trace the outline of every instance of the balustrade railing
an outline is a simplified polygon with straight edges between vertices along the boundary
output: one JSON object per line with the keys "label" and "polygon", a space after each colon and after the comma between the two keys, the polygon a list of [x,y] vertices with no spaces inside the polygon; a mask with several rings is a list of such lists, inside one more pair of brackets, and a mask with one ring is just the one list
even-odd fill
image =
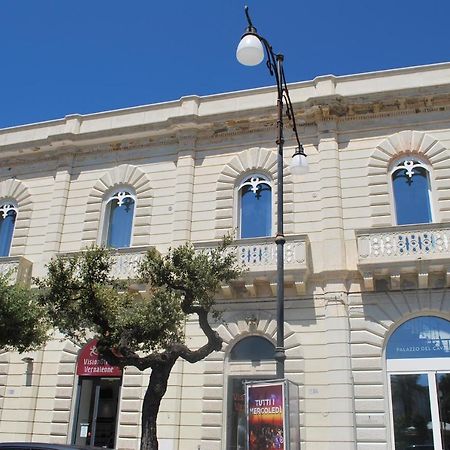
{"label": "balustrade railing", "polygon": [[131,248],[127,249],[121,249],[113,254],[113,263],[111,271],[111,276],[120,279],[135,279],[137,276],[139,266],[146,252],[147,248]]}
{"label": "balustrade railing", "polygon": [[0,257],[0,275],[7,277],[9,283],[14,284],[12,283],[20,282],[26,284],[30,283],[31,279],[31,275],[32,263],[25,258],[21,257]]}
{"label": "balustrade railing", "polygon": [[[273,238],[256,238],[254,239],[237,240],[229,247],[229,251],[235,252],[240,263],[245,264],[249,269],[260,270],[275,270],[277,259],[277,250]],[[139,266],[144,257],[148,247],[132,247],[117,250],[113,252],[113,263],[110,276],[120,279],[136,279]],[[286,239],[284,248],[285,256],[285,266],[287,269],[291,266],[300,269],[307,266],[307,252],[308,242],[306,236],[291,236]],[[211,249],[218,245],[218,241],[212,242],[194,243],[194,247],[199,251]]]}
{"label": "balustrade railing", "polygon": [[415,226],[395,227],[387,229],[376,229],[360,231],[357,232],[358,251],[360,262],[367,260],[375,261],[388,259],[388,260],[417,258],[423,256],[430,258],[450,257],[449,253],[450,227],[436,224],[420,224]]}
{"label": "balustrade railing", "polygon": [[[235,252],[237,256],[238,261],[250,269],[275,269],[277,262],[277,246],[272,238],[254,238],[248,239],[237,240],[229,247],[230,251]],[[288,236],[284,248],[284,258],[285,266],[294,265],[306,265],[307,261],[307,236]],[[194,246],[199,250],[207,250],[214,247],[210,241],[206,243],[200,243]]]}

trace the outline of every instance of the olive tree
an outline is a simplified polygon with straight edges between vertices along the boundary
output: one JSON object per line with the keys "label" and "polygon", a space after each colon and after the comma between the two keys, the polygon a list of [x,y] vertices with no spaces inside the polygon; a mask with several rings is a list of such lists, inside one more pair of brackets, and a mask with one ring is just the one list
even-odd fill
{"label": "olive tree", "polygon": [[7,350],[16,350],[21,353],[27,351],[36,349],[42,346],[48,338],[49,324],[46,313],[45,308],[36,301],[36,292],[31,290],[26,286],[22,284],[11,284],[8,275],[0,275],[0,349]]}
{"label": "olive tree", "polygon": [[[46,307],[53,326],[74,343],[82,346],[92,335],[98,339],[97,347],[100,353],[109,363],[120,367],[133,366],[140,370],[151,369],[148,387],[143,400],[141,450],[158,450],[157,431],[157,417],[161,401],[166,391],[171,370],[179,357],[192,364],[221,349],[223,340],[211,326],[209,320],[216,312],[214,308],[214,296],[220,285],[238,277],[241,271],[232,252],[226,251],[230,240],[226,238],[221,246],[207,252],[196,252],[191,244],[182,245],[162,256],[154,249],[147,252],[138,270],[141,289],[133,289],[110,276],[113,258],[110,252],[104,248],[94,247],[72,257],[57,257],[48,264],[48,278],[36,281],[40,291],[40,304]],[[191,349],[186,345],[184,324],[188,317],[197,319],[206,339],[200,348]]]}

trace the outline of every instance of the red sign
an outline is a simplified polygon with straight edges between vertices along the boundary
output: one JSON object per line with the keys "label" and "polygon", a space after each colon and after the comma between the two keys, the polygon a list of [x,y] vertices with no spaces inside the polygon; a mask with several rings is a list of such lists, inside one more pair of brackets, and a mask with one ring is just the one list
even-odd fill
{"label": "red sign", "polygon": [[93,339],[81,349],[78,356],[77,365],[77,375],[91,377],[103,377],[107,376],[112,377],[118,377],[122,376],[122,371],[119,367],[110,365],[108,362],[100,357],[97,350],[97,339]]}

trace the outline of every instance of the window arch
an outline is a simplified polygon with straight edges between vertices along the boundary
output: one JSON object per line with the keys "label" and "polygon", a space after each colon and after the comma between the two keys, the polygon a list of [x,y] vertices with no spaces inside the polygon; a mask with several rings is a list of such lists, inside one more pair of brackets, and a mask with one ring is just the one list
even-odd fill
{"label": "window arch", "polygon": [[0,256],[9,256],[12,241],[18,210],[17,206],[11,202],[4,202],[0,207]]}
{"label": "window arch", "polygon": [[416,157],[412,156],[398,160],[391,172],[391,181],[395,207],[396,223],[399,225],[423,223],[432,223],[431,194],[430,175],[428,166]]}
{"label": "window arch", "polygon": [[450,321],[434,316],[421,316],[409,320],[400,325],[390,337],[386,347],[387,370],[389,379],[391,415],[392,438],[395,450],[402,450],[416,448],[428,448],[436,450],[447,450],[450,446]]}
{"label": "window arch", "polygon": [[104,219],[102,240],[102,244],[112,248],[119,248],[128,247],[131,245],[134,217],[136,202],[136,197],[128,187],[123,189],[116,190],[107,197],[105,201],[104,212]]}
{"label": "window arch", "polygon": [[238,226],[240,238],[266,237],[272,235],[272,187],[270,181],[266,176],[259,174],[252,174],[246,176],[240,184],[238,188]]}
{"label": "window arch", "polygon": [[275,346],[268,340],[260,336],[250,336],[241,340],[232,347],[230,354],[230,361],[251,361],[274,360],[275,354]]}

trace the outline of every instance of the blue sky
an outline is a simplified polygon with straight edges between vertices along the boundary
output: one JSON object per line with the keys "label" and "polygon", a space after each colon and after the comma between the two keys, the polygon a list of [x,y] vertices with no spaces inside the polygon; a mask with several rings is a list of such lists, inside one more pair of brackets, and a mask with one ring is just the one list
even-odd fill
{"label": "blue sky", "polygon": [[449,61],[450,41],[448,22],[450,15],[450,0],[376,0],[327,0],[313,2],[302,0],[78,0],[1,0],[0,8],[0,128],[63,117],[73,113],[88,113],[176,99],[185,95],[204,95],[270,85],[274,82],[263,65],[251,68],[240,66],[235,59],[235,49],[246,24],[243,6],[248,3],[255,26],[271,43],[275,51],[284,53],[286,77],[291,82],[305,80],[329,73],[338,75]]}

